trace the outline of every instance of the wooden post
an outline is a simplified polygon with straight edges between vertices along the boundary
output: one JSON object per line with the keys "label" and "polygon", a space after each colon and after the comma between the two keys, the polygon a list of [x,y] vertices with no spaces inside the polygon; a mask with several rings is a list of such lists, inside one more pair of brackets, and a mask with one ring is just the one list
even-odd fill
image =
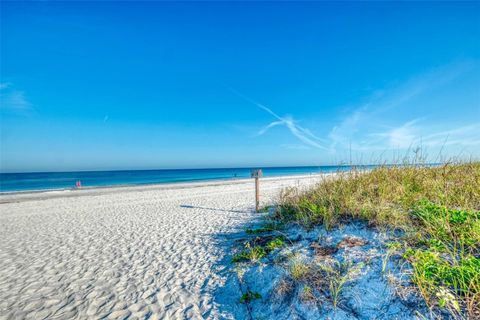
{"label": "wooden post", "polygon": [[259,176],[255,177],[255,201],[256,207],[255,205],[256,211],[257,213],[259,210],[260,197],[259,194]]}
{"label": "wooden post", "polygon": [[251,170],[251,177],[255,178],[255,209],[257,213],[259,211],[260,201],[259,179],[262,175],[263,174],[261,169],[253,169],[255,170]]}

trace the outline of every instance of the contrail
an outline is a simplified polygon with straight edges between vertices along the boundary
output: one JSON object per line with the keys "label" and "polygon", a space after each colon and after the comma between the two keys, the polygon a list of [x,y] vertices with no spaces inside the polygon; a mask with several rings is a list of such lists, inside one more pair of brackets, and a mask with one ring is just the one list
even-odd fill
{"label": "contrail", "polygon": [[294,119],[289,116],[281,117],[274,112],[269,108],[261,104],[230,87],[226,87],[232,92],[246,101],[254,105],[268,113],[278,120],[272,122],[259,131],[257,135],[262,135],[267,132],[271,128],[279,125],[283,125],[287,127],[292,134],[305,144],[317,148],[328,150],[328,148],[320,144],[319,142],[324,140],[314,135],[311,131],[296,124]]}

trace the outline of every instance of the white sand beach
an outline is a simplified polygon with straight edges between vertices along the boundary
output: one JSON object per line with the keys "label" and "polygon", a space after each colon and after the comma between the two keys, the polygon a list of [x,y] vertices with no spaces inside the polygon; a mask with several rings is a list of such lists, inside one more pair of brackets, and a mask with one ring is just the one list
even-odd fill
{"label": "white sand beach", "polygon": [[[254,182],[250,179],[245,180],[162,185],[13,194],[0,196],[0,319],[38,319],[135,318],[165,319],[232,318],[217,301],[216,291],[225,281],[225,270],[230,267],[228,257],[232,240],[228,235],[240,230],[260,214],[253,213],[254,199]],[[274,202],[282,188],[290,186],[310,186],[320,180],[321,175],[261,179],[262,204]],[[238,295],[219,300],[238,304]]]}

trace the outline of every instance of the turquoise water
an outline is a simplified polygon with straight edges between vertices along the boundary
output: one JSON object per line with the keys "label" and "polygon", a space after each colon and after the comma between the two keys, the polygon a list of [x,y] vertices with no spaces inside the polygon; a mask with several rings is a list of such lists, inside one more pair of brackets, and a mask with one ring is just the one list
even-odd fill
{"label": "turquoise water", "polygon": [[[251,168],[220,168],[216,169],[192,169],[146,170],[104,171],[60,172],[30,173],[0,173],[0,192],[26,191],[41,190],[68,189],[75,187],[76,181],[80,180],[83,187],[94,187],[126,185],[136,185],[183,182],[234,179],[250,177]],[[274,167],[262,168],[264,177],[274,176],[295,175],[335,172],[341,170],[350,170],[349,166],[314,166],[309,167]]]}

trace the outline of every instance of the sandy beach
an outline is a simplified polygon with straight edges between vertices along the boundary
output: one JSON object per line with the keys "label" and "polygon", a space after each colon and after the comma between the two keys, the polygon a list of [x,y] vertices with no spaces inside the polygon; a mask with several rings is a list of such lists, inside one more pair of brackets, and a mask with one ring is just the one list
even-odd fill
{"label": "sandy beach", "polygon": [[[233,318],[222,307],[222,303],[238,303],[238,295],[218,298],[218,289],[225,283],[225,271],[230,267],[228,259],[233,238],[229,236],[253,222],[260,215],[253,212],[254,200],[254,182],[250,179],[244,180],[93,189],[0,195],[0,319],[34,319],[137,318],[164,319]],[[309,187],[322,178],[318,176],[296,176],[261,179],[262,205],[274,202],[282,188],[292,186]]]}

